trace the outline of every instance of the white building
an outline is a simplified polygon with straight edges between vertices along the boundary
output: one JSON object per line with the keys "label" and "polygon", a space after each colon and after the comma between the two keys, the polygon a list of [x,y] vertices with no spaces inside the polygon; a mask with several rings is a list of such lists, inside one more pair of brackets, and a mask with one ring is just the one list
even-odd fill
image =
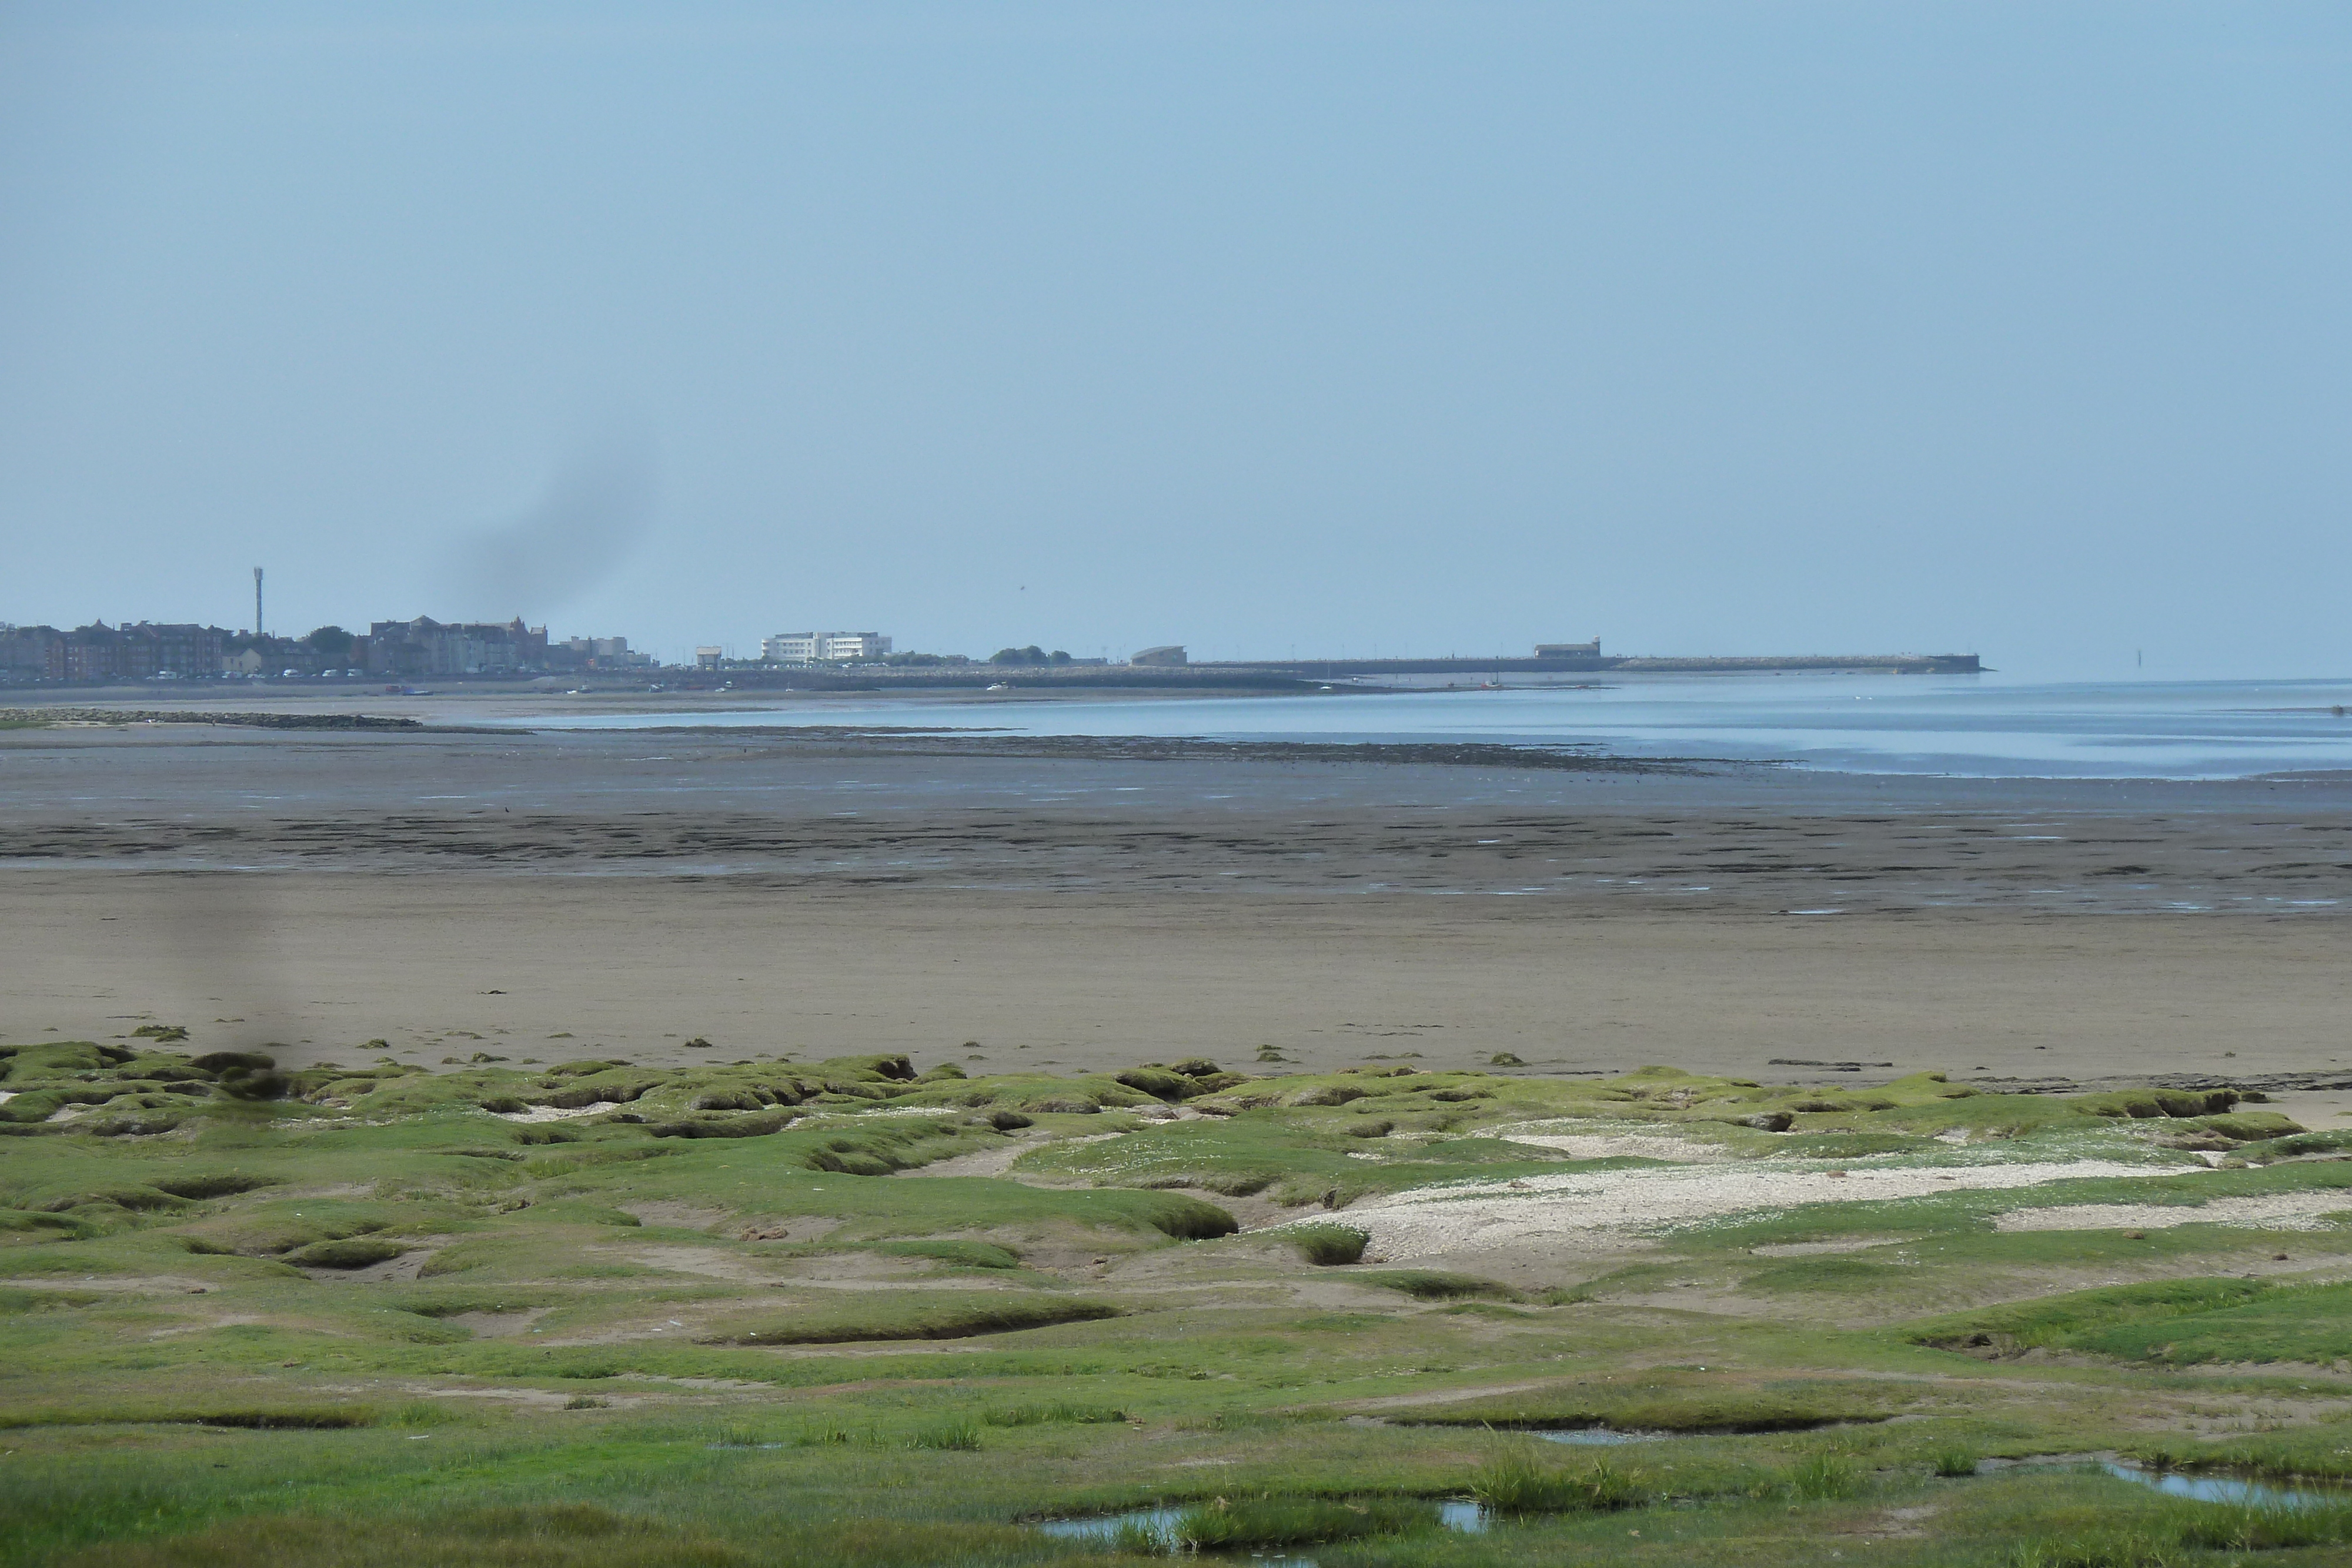
{"label": "white building", "polygon": [[865,661],[881,657],[893,650],[890,637],[874,632],[806,632],[774,634],[762,640],[761,659],[773,663],[798,664],[839,661]]}
{"label": "white building", "polygon": [[802,664],[815,662],[821,655],[822,633],[803,632],[776,633],[762,640],[761,659],[772,663]]}

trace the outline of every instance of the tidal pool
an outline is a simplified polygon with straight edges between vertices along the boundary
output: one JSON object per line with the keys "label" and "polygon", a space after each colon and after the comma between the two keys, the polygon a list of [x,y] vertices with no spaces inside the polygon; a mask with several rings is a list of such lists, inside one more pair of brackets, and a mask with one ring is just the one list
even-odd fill
{"label": "tidal pool", "polygon": [[2123,1463],[2105,1462],[2100,1467],[2108,1474],[2168,1495],[2195,1500],[2246,1506],[2298,1510],[2352,1503],[2352,1489],[2309,1483],[2294,1488],[2284,1488],[2234,1478],[2199,1476],[2168,1471],[2155,1471]]}
{"label": "tidal pool", "polygon": [[[1194,1505],[1133,1510],[1112,1514],[1043,1521],[1036,1526],[1042,1532],[1056,1537],[1108,1542],[1130,1531],[1146,1534],[1163,1550],[1176,1550],[1178,1522]],[[1435,1521],[1440,1528],[1458,1532],[1475,1533],[1486,1531],[1489,1518],[1484,1505],[1469,1500],[1447,1500],[1433,1504]],[[1264,1555],[1253,1550],[1249,1561],[1273,1568],[1314,1568],[1314,1559],[1289,1555]]]}

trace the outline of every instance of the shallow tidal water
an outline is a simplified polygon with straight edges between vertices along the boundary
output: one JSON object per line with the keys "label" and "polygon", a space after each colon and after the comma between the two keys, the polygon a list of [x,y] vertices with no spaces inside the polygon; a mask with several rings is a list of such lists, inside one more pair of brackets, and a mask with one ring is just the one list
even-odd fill
{"label": "shallow tidal water", "polygon": [[1656,1440],[1666,1434],[1619,1431],[1604,1427],[1580,1427],[1534,1431],[1529,1434],[1546,1441],[1570,1446],[1615,1446]]}
{"label": "shallow tidal water", "polygon": [[[2225,1477],[2194,1476],[2107,1461],[2098,1467],[2107,1474],[2167,1495],[2204,1502],[2271,1509],[2303,1510],[2352,1501],[2352,1489],[2312,1485],[2286,1488]],[[1061,1538],[1108,1543],[1129,1530],[1140,1530],[1157,1540],[1165,1551],[1178,1550],[1176,1529],[1184,1507],[1136,1509],[1110,1514],[1044,1521],[1035,1527],[1043,1533]],[[1609,1446],[1654,1440],[1664,1434],[1616,1432],[1606,1428],[1570,1428],[1529,1433],[1549,1441],[1584,1446]],[[1487,1509],[1475,1501],[1454,1500],[1436,1503],[1436,1521],[1443,1530],[1463,1533],[1483,1533],[1490,1523]],[[1265,1568],[1316,1568],[1312,1557],[1250,1552],[1247,1560]]]}
{"label": "shallow tidal water", "polygon": [[715,706],[709,713],[570,714],[553,695],[541,714],[500,722],[543,730],[851,726],[935,727],[1023,736],[1195,737],[1213,740],[1594,745],[1621,755],[1777,760],[1830,771],[1983,778],[2235,779],[2278,773],[2352,769],[2352,681],[2023,683],[1995,676],[1745,675],[1595,677],[1592,686],[1356,692],[1259,697],[1069,700],[1007,694],[1003,701],[941,703],[849,695],[797,698],[788,706]]}
{"label": "shallow tidal water", "polygon": [[2304,1483],[2292,1489],[2227,1477],[2213,1477],[2151,1470],[2126,1464],[2107,1461],[2100,1467],[2108,1474],[2168,1495],[2200,1501],[2264,1508],[2300,1510],[2338,1505],[2352,1501],[2352,1489]]}
{"label": "shallow tidal water", "polygon": [[[1176,1527],[1186,1508],[1167,1507],[1134,1510],[1113,1514],[1044,1521],[1036,1527],[1044,1533],[1066,1539],[1108,1542],[1129,1529],[1145,1531],[1169,1551],[1177,1550]],[[1437,1524],[1444,1530],[1463,1533],[1479,1533],[1486,1530],[1488,1520],[1486,1507],[1475,1501],[1454,1500],[1436,1503]],[[1246,1560],[1264,1568],[1316,1568],[1313,1558],[1249,1552]],[[1223,1552],[1212,1556],[1239,1556],[1234,1552]]]}

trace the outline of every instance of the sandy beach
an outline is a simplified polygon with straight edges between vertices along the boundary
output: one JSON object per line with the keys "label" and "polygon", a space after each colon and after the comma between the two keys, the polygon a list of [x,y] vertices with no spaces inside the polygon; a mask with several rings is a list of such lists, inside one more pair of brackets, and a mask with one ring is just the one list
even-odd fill
{"label": "sandy beach", "polygon": [[1507,1052],[1549,1071],[1615,1071],[1654,1061],[1780,1081],[1942,1068],[1970,1078],[2312,1072],[2345,1068],[2352,791],[2329,779],[2194,784],[1891,779],[1728,768],[1634,777],[1483,768],[992,754],[967,748],[752,733],[331,735],[166,725],[0,735],[0,905],[11,938],[0,997],[9,1035],[117,1036],[147,1020],[186,1024],[200,1043],[280,1043],[290,1060],[610,1054],[676,1061],[701,1037],[725,1056],[902,1050],[995,1071],[1035,1061],[1076,1068],[1199,1053],[1245,1063],[1265,1044],[1308,1069],[1385,1055],[1459,1067]]}

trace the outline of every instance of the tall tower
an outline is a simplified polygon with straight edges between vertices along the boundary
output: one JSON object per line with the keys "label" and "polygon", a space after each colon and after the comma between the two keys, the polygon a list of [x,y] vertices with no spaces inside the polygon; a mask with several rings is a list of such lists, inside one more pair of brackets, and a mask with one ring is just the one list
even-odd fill
{"label": "tall tower", "polygon": [[255,634],[257,639],[264,634],[263,602],[263,590],[264,570],[257,566],[253,570],[256,608],[254,624]]}

